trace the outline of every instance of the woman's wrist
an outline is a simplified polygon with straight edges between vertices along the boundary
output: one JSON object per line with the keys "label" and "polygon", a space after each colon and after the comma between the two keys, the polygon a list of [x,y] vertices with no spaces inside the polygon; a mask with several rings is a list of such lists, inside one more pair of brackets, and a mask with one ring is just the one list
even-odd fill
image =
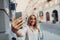
{"label": "woman's wrist", "polygon": [[15,30],[20,30],[17,28],[13,27],[13,25],[10,26]]}

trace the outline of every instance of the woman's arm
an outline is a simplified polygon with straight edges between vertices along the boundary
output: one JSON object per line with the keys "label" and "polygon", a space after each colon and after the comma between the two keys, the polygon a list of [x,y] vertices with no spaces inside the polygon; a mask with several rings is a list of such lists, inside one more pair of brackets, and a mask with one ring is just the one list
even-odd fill
{"label": "woman's arm", "polygon": [[20,30],[18,30],[12,27],[12,29],[11,29],[13,33],[15,33],[17,37],[18,37],[22,36],[22,32],[21,34]]}
{"label": "woman's arm", "polygon": [[19,29],[21,29],[22,28],[23,22],[22,18],[17,18],[19,19],[15,19],[12,23],[11,26],[13,34],[14,32],[17,36],[18,37],[23,36],[23,31]]}

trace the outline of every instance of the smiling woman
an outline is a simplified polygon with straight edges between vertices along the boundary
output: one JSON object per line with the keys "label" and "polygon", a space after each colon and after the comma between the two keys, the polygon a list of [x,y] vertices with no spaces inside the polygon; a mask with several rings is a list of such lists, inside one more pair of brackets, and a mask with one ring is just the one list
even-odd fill
{"label": "smiling woman", "polygon": [[[30,17],[29,17],[27,22],[27,26],[25,25],[26,26],[22,26],[23,25],[22,21],[22,18],[18,18],[12,22],[12,30],[17,36],[17,37],[21,38],[19,37],[25,37],[21,39],[23,40],[40,40],[40,26],[37,21],[37,17],[34,15],[30,15]],[[18,25],[18,23],[19,23],[19,24]],[[21,27],[22,27],[22,28],[21,29]],[[26,38],[27,39],[25,39],[25,38]],[[22,25],[21,25],[21,24],[22,24]]]}

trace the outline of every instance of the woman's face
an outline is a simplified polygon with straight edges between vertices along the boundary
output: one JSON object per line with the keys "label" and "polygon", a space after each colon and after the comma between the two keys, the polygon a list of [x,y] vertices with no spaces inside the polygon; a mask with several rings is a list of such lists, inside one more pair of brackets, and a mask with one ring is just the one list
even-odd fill
{"label": "woman's face", "polygon": [[30,22],[31,26],[35,25],[36,21],[36,20],[35,16],[31,16],[30,18]]}

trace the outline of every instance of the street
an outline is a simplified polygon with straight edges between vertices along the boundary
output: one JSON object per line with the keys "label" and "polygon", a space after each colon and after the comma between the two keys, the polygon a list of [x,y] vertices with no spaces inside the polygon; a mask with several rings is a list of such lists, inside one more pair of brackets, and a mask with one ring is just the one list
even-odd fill
{"label": "street", "polygon": [[60,25],[58,24],[46,23],[40,23],[40,25],[43,35],[43,40],[60,40]]}

